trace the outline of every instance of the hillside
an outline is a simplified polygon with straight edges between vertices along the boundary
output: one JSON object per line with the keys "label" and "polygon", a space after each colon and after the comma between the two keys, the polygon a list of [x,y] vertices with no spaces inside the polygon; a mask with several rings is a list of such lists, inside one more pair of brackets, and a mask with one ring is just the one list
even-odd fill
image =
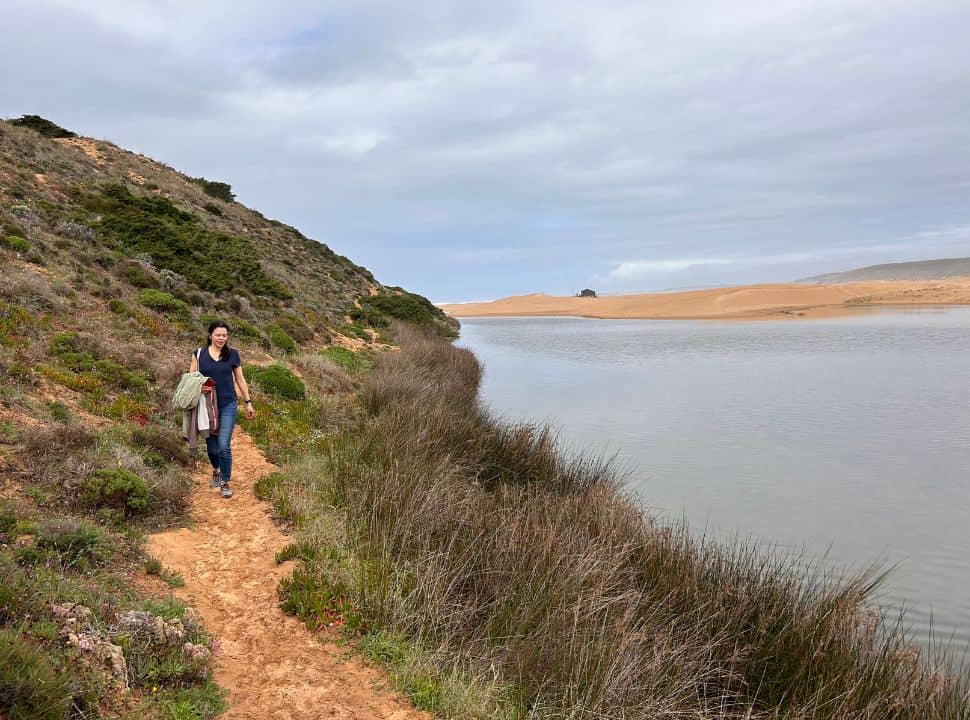
{"label": "hillside", "polygon": [[[201,604],[193,611],[178,592],[188,581],[146,550],[146,540],[159,530],[189,524],[204,531],[208,516],[190,514],[203,489],[168,399],[212,318],[229,322],[232,345],[240,349],[260,421],[284,437],[319,438],[344,422],[356,382],[351,373],[395,343],[395,321],[404,320],[452,337],[458,326],[423,297],[379,282],[370,272],[291,227],[236,203],[228,183],[188,177],[158,162],[102,141],[77,136],[40,117],[0,123],[0,578],[0,717],[49,719],[73,717],[210,718],[234,699],[215,660],[220,642]],[[241,450],[259,453],[249,441],[245,419],[237,430]],[[254,629],[279,627],[282,620],[255,615]],[[257,611],[282,615],[270,585],[270,600]],[[233,592],[238,589],[188,586],[184,593]],[[240,467],[260,467],[258,458],[241,458]],[[262,563],[273,565],[274,548],[267,545]],[[324,689],[331,686],[303,674],[303,680]],[[256,514],[265,515],[267,506],[256,501]]]}
{"label": "hillside", "polygon": [[882,264],[853,269],[848,271],[824,274],[801,279],[796,282],[822,284],[837,284],[864,281],[897,280],[929,281],[963,277],[970,277],[970,257],[950,258]]}
{"label": "hillside", "polygon": [[91,286],[88,310],[110,310],[105,302],[114,298],[136,307],[136,292],[146,288],[167,292],[185,304],[167,315],[196,321],[206,313],[232,319],[257,342],[271,344],[272,324],[280,327],[297,342],[324,341],[336,336],[370,340],[365,328],[382,330],[394,316],[447,327],[447,319],[423,298],[380,284],[368,270],[303,235],[300,231],[235,202],[229,184],[186,176],[145,156],[123,150],[108,142],[79,137],[47,137],[58,133],[42,127],[46,134],[7,122],[0,125],[0,231],[8,249],[17,253],[10,265],[42,267],[65,283]]}

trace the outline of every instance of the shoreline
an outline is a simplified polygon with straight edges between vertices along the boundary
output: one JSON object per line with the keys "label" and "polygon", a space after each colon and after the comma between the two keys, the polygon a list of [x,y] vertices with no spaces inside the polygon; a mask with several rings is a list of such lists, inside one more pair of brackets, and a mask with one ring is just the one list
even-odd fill
{"label": "shoreline", "polygon": [[504,298],[486,302],[440,305],[445,312],[456,318],[483,317],[582,317],[594,319],[709,320],[807,319],[857,314],[880,308],[944,307],[970,304],[970,278],[953,278],[939,281],[874,281],[828,285],[782,284],[766,284],[728,287],[700,290],[608,296],[592,298],[535,294]]}

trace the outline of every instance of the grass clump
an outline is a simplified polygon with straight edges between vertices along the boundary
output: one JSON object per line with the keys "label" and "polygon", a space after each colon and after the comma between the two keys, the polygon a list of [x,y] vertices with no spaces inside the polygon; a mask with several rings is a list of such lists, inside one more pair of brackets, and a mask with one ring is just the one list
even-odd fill
{"label": "grass clump", "polygon": [[266,332],[272,344],[287,354],[295,352],[297,348],[297,344],[286,332],[282,327],[274,324],[270,324],[266,326]]}
{"label": "grass clump", "polygon": [[72,704],[71,676],[60,672],[54,667],[41,647],[11,629],[0,629],[0,714],[11,720],[66,720]]}

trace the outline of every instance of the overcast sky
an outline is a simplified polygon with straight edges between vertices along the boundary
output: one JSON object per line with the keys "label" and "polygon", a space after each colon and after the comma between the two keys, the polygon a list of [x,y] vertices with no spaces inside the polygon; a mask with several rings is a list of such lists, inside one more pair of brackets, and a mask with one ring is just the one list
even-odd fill
{"label": "overcast sky", "polygon": [[616,292],[790,279],[879,262],[970,255],[970,1],[960,0],[791,2],[787,1],[572,2],[567,0],[465,2],[178,0],[3,1],[1,115],[42,114],[75,131],[150,155],[190,174],[229,181],[243,203],[292,224],[369,268],[385,283],[402,285],[439,301],[476,300],[530,292],[573,293],[584,287]]}

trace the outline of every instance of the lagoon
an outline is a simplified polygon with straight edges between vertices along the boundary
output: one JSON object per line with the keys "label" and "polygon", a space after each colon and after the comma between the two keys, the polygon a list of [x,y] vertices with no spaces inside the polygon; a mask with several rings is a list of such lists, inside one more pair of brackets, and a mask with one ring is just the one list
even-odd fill
{"label": "lagoon", "polygon": [[509,419],[552,423],[569,449],[610,457],[626,472],[630,486],[654,511],[675,521],[684,518],[695,532],[751,538],[763,544],[820,556],[829,568],[892,567],[892,572],[876,599],[893,614],[902,611],[915,640],[926,643],[932,630],[941,641],[953,638],[958,649],[970,641],[970,308],[883,311],[830,319],[765,321],[665,321],[564,318],[463,318],[461,344],[473,350],[485,367],[481,398],[497,414]]}

